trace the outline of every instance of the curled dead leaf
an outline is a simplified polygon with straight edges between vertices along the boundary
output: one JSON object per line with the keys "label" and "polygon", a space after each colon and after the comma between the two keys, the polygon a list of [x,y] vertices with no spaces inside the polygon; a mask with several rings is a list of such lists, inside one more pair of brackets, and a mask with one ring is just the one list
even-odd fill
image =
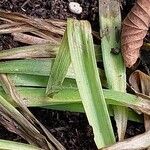
{"label": "curled dead leaf", "polygon": [[[130,77],[129,80],[130,83],[132,87],[135,91],[137,93],[143,94],[143,96],[150,96],[150,88],[149,90],[150,84],[150,76],[149,76],[138,70],[134,72],[133,72]],[[144,120],[145,130],[148,131],[150,130],[150,116],[145,114],[144,115]]]}
{"label": "curled dead leaf", "polygon": [[136,71],[132,73],[129,79],[129,82],[133,88],[137,93],[140,93],[150,96],[150,88],[149,90],[150,84],[150,76],[149,76],[142,72],[138,70],[136,70]]}
{"label": "curled dead leaf", "polygon": [[148,131],[144,133],[139,135],[132,138],[130,138],[121,142],[117,142],[117,143],[109,147],[101,149],[104,150],[142,150],[148,148],[150,145],[150,140],[149,135],[150,137],[150,131]]}
{"label": "curled dead leaf", "polygon": [[134,6],[123,22],[121,40],[122,52],[126,66],[130,68],[131,67],[135,64],[139,56],[140,47],[143,45],[143,40],[146,35],[147,32],[150,25],[150,0],[137,0],[136,4]]}

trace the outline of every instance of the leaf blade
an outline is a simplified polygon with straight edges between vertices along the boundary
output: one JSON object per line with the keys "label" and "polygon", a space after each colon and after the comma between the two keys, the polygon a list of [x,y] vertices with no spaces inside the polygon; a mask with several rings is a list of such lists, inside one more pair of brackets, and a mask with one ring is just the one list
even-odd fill
{"label": "leaf blade", "polygon": [[[71,60],[73,65],[76,76],[77,85],[79,89],[80,95],[81,96],[85,111],[89,122],[93,128],[93,130],[95,138],[94,138],[98,148],[114,143],[115,140],[107,108],[103,94],[101,84],[99,78],[98,71],[96,65],[95,55],[94,51],[94,47],[91,34],[91,29],[89,23],[85,21],[80,22],[76,20],[72,20],[70,18],[67,22],[67,30],[69,47],[71,56]],[[104,117],[105,119],[102,118]]]}
{"label": "leaf blade", "polygon": [[[119,91],[126,92],[126,75],[125,68],[122,57],[120,53],[120,51],[118,54],[114,54],[113,50],[119,50],[120,48],[120,34],[121,22],[120,9],[119,2],[114,0],[109,0],[107,1],[103,0],[99,0],[99,8],[100,28],[100,32],[102,37],[101,42],[102,55],[103,57],[104,68],[109,88],[115,90]],[[124,138],[125,133],[127,125],[127,109],[122,107],[114,107],[114,111],[117,128],[118,132],[119,140],[123,140]]]}

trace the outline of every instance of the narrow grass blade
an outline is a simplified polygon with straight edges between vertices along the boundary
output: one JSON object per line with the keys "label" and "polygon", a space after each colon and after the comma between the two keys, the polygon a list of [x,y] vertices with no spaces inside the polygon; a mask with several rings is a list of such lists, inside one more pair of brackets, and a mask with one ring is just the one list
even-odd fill
{"label": "narrow grass blade", "polygon": [[31,58],[40,58],[45,57],[43,58],[50,57],[55,57],[58,51],[59,45],[45,44],[39,44],[37,45],[27,46],[15,48],[13,48],[9,50],[4,50],[0,51],[0,60],[12,59],[16,59]]}
{"label": "narrow grass blade", "polygon": [[10,23],[12,24],[8,23],[10,24],[4,24],[0,25],[0,34],[7,34],[15,32],[31,32],[32,30],[32,32],[36,30],[38,30],[33,27],[22,23]]}
{"label": "narrow grass blade", "polygon": [[58,92],[61,88],[63,82],[67,73],[69,67],[71,63],[71,61],[69,49],[67,39],[67,34],[65,31],[63,39],[59,48],[59,51],[56,57],[51,69],[50,70],[50,74],[46,90],[46,95],[51,95],[55,92]]}
{"label": "narrow grass blade", "polygon": [[96,62],[94,50],[94,46],[92,37],[90,24],[86,21],[79,21],[71,19],[69,19],[67,23],[67,31],[69,47],[70,52],[71,56],[71,60],[75,71],[77,84],[83,104],[89,123],[92,127],[93,129],[94,137],[96,144],[98,148],[101,148],[107,145],[113,144],[115,141],[114,135],[106,104],[102,89],[97,67]]}
{"label": "narrow grass blade", "polygon": [[[17,90],[21,96],[22,97],[23,97],[27,106],[32,107],[44,107],[49,109],[53,109],[76,112],[84,112],[84,109],[82,103],[77,87],[72,88],[72,90],[69,86],[67,89],[66,85],[59,93],[55,94],[53,98],[46,97],[45,94],[45,88],[41,88],[21,87],[17,87]],[[143,102],[144,104],[144,109],[147,110],[147,106],[148,108],[150,104],[148,103],[147,105],[147,100],[144,102],[141,101],[141,99],[134,95],[129,94],[115,91],[107,90],[103,90],[106,101],[108,105],[113,104],[111,105],[116,105],[127,106],[133,108],[134,108],[137,110],[142,108]],[[135,121],[138,122],[142,122],[140,115],[139,115],[133,111],[130,110],[128,113],[129,113],[129,120]],[[0,89],[0,95],[1,95],[10,102],[14,104],[15,105],[10,97],[7,96],[2,89],[1,87]],[[110,108],[109,110],[110,114],[114,115]],[[120,103],[120,98],[122,98],[121,101]]]}
{"label": "narrow grass blade", "polygon": [[[22,87],[18,87],[17,90],[21,96],[25,99],[27,105],[30,106],[43,106],[60,104],[64,104],[81,103],[81,98],[78,90],[75,88],[70,89],[69,87],[67,88],[62,89],[59,93],[57,93],[52,97],[54,98],[46,97],[45,94],[45,88],[32,88]],[[124,106],[129,107],[144,113],[146,114],[150,114],[150,103],[148,98],[146,97],[144,98],[139,96],[138,98],[137,96],[130,94],[116,91],[108,90],[103,90],[104,96],[106,100],[107,104],[112,105],[120,106]],[[4,98],[9,99],[9,97],[3,93],[4,92],[0,90],[1,92],[1,94]],[[8,101],[12,101],[11,99]]]}
{"label": "narrow grass blade", "polygon": [[5,61],[0,63],[0,73],[14,73],[25,74],[29,74],[38,75],[47,76],[49,75],[51,66],[54,61],[54,59],[33,59],[29,60],[19,60]]}
{"label": "narrow grass blade", "polygon": [[[52,64],[53,64],[54,60],[55,59],[48,59],[44,58],[46,59],[37,59],[23,60],[19,60],[5,61],[0,63],[0,73],[8,73],[25,74],[37,75],[44,76],[49,76]],[[74,71],[72,67],[69,67],[68,72],[66,76],[66,77],[71,78],[75,78]]]}
{"label": "narrow grass blade", "polygon": [[[84,113],[85,112],[83,107],[82,103],[73,103],[69,104],[59,104],[47,106],[43,106],[42,108],[57,110],[63,111],[78,112]],[[141,116],[135,112],[133,110],[129,109],[128,114],[128,120],[133,121],[139,123],[143,123],[143,119],[142,116]],[[114,115],[113,110],[109,107],[108,106],[109,115],[113,117]]]}
{"label": "narrow grass blade", "polygon": [[[27,58],[25,59],[30,58],[43,58],[56,57],[57,54],[59,49],[60,44],[35,44],[37,45],[26,46],[22,47],[14,48],[7,50],[1,50],[0,53],[0,60],[9,59],[7,60],[12,59],[18,59]],[[100,49],[100,46],[98,45],[94,45],[96,57],[97,62],[103,61],[102,60],[102,55],[99,49]]]}
{"label": "narrow grass blade", "polygon": [[54,44],[58,44],[58,42],[59,41],[55,40],[55,38],[51,38],[51,40],[45,39],[35,36],[23,33],[12,33],[12,34],[14,41],[16,41],[27,44],[44,44],[49,43]]}
{"label": "narrow grass blade", "polygon": [[[106,0],[108,1],[103,0],[99,0],[99,11],[100,25],[101,41],[101,45],[103,60],[108,86],[111,89],[118,91],[126,92],[126,75],[125,68],[122,57],[119,51],[120,47],[120,36],[119,34],[121,26],[121,20],[120,5],[119,1],[113,0]],[[127,123],[127,108],[119,107],[114,107],[114,111],[115,117],[118,133],[119,140],[123,140],[125,134]],[[117,53],[118,50],[118,55]]]}
{"label": "narrow grass blade", "polygon": [[20,150],[18,149],[23,150],[44,150],[42,149],[31,145],[18,142],[11,141],[5,140],[0,140],[0,149],[7,150],[16,150],[16,149]]}
{"label": "narrow grass blade", "polygon": [[[19,75],[17,74],[34,75],[43,76],[43,79],[45,75],[46,76],[49,76],[50,74],[51,67],[54,61],[54,59],[53,58],[49,59],[45,58],[46,59],[37,59],[21,60],[3,61],[0,64],[0,73],[15,74],[16,74],[17,77]],[[75,76],[74,71],[72,66],[70,66],[67,73],[66,78],[71,78],[75,79]],[[102,82],[105,88],[107,85],[105,75],[103,70],[101,69],[99,69],[99,74],[102,80]],[[34,77],[37,79],[37,76]],[[26,80],[28,79],[25,76]],[[29,75],[29,79],[30,81],[30,77]],[[42,80],[46,81],[45,80],[45,79]],[[40,78],[42,78],[41,76]]]}
{"label": "narrow grass blade", "polygon": [[[15,85],[15,86],[32,87],[46,87],[47,85],[48,80],[49,76],[39,76],[31,75],[15,74],[9,74],[10,79],[12,80]],[[65,78],[62,86],[62,89],[68,88],[72,89],[73,88],[77,88],[75,79],[67,78]],[[1,83],[0,85],[1,87]]]}

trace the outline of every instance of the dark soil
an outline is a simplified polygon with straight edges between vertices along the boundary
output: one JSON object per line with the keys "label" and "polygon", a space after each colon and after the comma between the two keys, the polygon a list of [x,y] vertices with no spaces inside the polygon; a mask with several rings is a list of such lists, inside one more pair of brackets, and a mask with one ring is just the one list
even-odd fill
{"label": "dark soil", "polygon": [[[64,112],[60,111],[49,110],[38,108],[32,108],[30,109],[33,113],[51,132],[66,148],[68,150],[96,150],[96,146],[93,139],[93,135],[92,130],[87,121],[85,114],[79,113]],[[86,19],[90,21],[94,29],[99,29],[98,20],[98,0],[74,0],[80,3],[83,8],[83,13],[80,15],[76,15],[72,13],[68,10],[68,4],[70,0],[0,0],[0,9],[9,10],[14,12],[18,12],[29,15],[34,16],[41,18],[67,19],[69,17],[74,17],[78,19]],[[9,35],[0,35],[0,49],[7,49],[20,46],[20,43],[13,41],[13,38]],[[130,137],[142,133],[144,128],[142,124],[130,122],[129,121],[126,137]],[[14,134],[9,132],[0,125],[0,139],[5,139],[26,142],[18,136]],[[113,120],[114,127],[116,126]],[[130,11],[127,8],[126,11]]]}
{"label": "dark soil", "polygon": [[63,19],[67,19],[69,17],[73,17],[79,19],[84,19],[89,20],[92,24],[92,25],[98,29],[97,27],[98,25],[98,0],[73,0],[76,2],[80,3],[83,9],[83,12],[79,15],[74,14],[69,11],[68,6],[68,5],[71,0],[1,0],[0,3],[0,9],[9,10],[13,11],[14,12],[18,12],[29,15],[34,16],[41,18]]}
{"label": "dark soil", "polygon": [[32,108],[31,110],[33,113],[50,131],[67,149],[74,150],[80,150],[78,149],[85,150],[96,150],[96,146],[93,139],[93,135],[91,127],[90,127],[86,118],[85,114],[81,113],[74,113],[58,111],[55,111],[43,109]]}

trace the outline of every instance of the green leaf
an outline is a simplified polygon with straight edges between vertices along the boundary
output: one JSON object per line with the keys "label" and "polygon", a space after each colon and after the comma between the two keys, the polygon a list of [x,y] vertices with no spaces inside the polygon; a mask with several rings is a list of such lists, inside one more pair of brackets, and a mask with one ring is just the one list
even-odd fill
{"label": "green leaf", "polygon": [[[37,58],[43,58],[56,57],[57,54],[60,46],[60,44],[54,44],[56,45],[48,43],[50,44],[39,44],[28,46],[19,47],[5,50],[1,50],[0,53],[0,60],[5,60],[18,59]],[[97,62],[98,61],[102,61],[102,55],[100,50],[98,49],[100,49],[100,45],[94,45],[96,57]]]}
{"label": "green leaf", "polygon": [[53,62],[54,62],[54,59],[31,59],[29,60],[19,60],[5,61],[0,63],[0,73],[11,73],[28,74],[39,75],[44,76],[49,75],[50,72],[49,72]]}
{"label": "green leaf", "polygon": [[69,50],[67,38],[67,35],[65,31],[60,47],[59,46],[59,51],[56,57],[51,69],[50,70],[50,74],[46,90],[46,95],[50,95],[55,92],[58,92],[61,88],[63,82],[67,73],[70,63],[71,65],[71,60]]}
{"label": "green leaf", "polygon": [[[25,74],[36,75],[45,76],[49,76],[52,64],[53,64],[54,60],[53,58],[49,59],[50,58],[47,58],[43,59],[37,59],[23,60],[19,60],[5,61],[0,63],[0,73],[8,73]],[[75,78],[74,73],[72,70],[72,68],[69,68],[68,72],[66,76],[70,78]]]}
{"label": "green leaf", "polygon": [[[46,86],[48,81],[48,77],[50,74],[51,67],[54,61],[53,57],[52,59],[48,58],[49,59],[39,59],[31,60],[33,59],[25,60],[16,60],[1,62],[0,65],[0,73],[5,73],[10,74],[11,79],[12,79],[17,86],[21,85],[24,86],[40,86],[44,87]],[[107,87],[107,84],[105,74],[103,70],[101,69],[99,69],[99,73],[103,87]],[[75,79],[74,69],[71,67],[70,66],[66,76],[67,79]]]}
{"label": "green leaf", "polygon": [[[118,91],[126,92],[126,72],[122,57],[120,53],[120,38],[121,20],[120,5],[119,1],[113,0],[106,1],[104,0],[99,0],[99,10],[100,24],[101,42],[102,55],[103,57],[104,68],[108,84],[109,89],[112,89]],[[121,107],[114,107],[114,111],[116,123],[118,131],[119,140],[123,140],[125,134],[127,123],[127,108]],[[117,52],[119,49],[119,53],[116,54],[116,50]]]}
{"label": "green leaf", "polygon": [[[52,98],[45,96],[45,88],[41,88],[21,87],[17,87],[17,90],[21,96],[22,97],[23,97],[27,105],[31,107],[44,107],[50,109],[58,108],[56,109],[59,110],[64,110],[64,111],[68,110],[74,112],[84,112],[84,110],[80,96],[79,92],[77,88],[77,87],[72,88],[64,86],[64,87],[60,92],[55,94],[53,98]],[[137,110],[142,110],[142,105],[146,107],[143,108],[143,112],[148,107],[150,108],[148,101],[144,100],[144,101],[139,98],[136,96],[131,94],[125,93],[109,90],[103,90],[104,95],[107,103],[107,105],[116,105],[127,106],[133,108],[134,108]],[[141,122],[140,116],[133,111],[130,110],[129,113],[129,120],[140,122]],[[12,103],[15,105],[12,99],[4,92],[2,88],[0,88],[0,95],[1,95],[8,101]],[[114,115],[113,114],[113,112],[109,108],[110,114]],[[147,111],[147,113],[150,113],[150,111]]]}
{"label": "green leaf", "polygon": [[103,93],[97,67],[94,50],[94,46],[92,37],[90,24],[86,21],[79,21],[71,19],[70,18],[67,22],[67,31],[69,47],[71,58],[76,77],[77,84],[82,101],[88,120],[93,129],[94,137],[96,144],[98,148],[101,148],[107,145],[109,145],[115,142],[115,139],[108,112],[107,107]]}

